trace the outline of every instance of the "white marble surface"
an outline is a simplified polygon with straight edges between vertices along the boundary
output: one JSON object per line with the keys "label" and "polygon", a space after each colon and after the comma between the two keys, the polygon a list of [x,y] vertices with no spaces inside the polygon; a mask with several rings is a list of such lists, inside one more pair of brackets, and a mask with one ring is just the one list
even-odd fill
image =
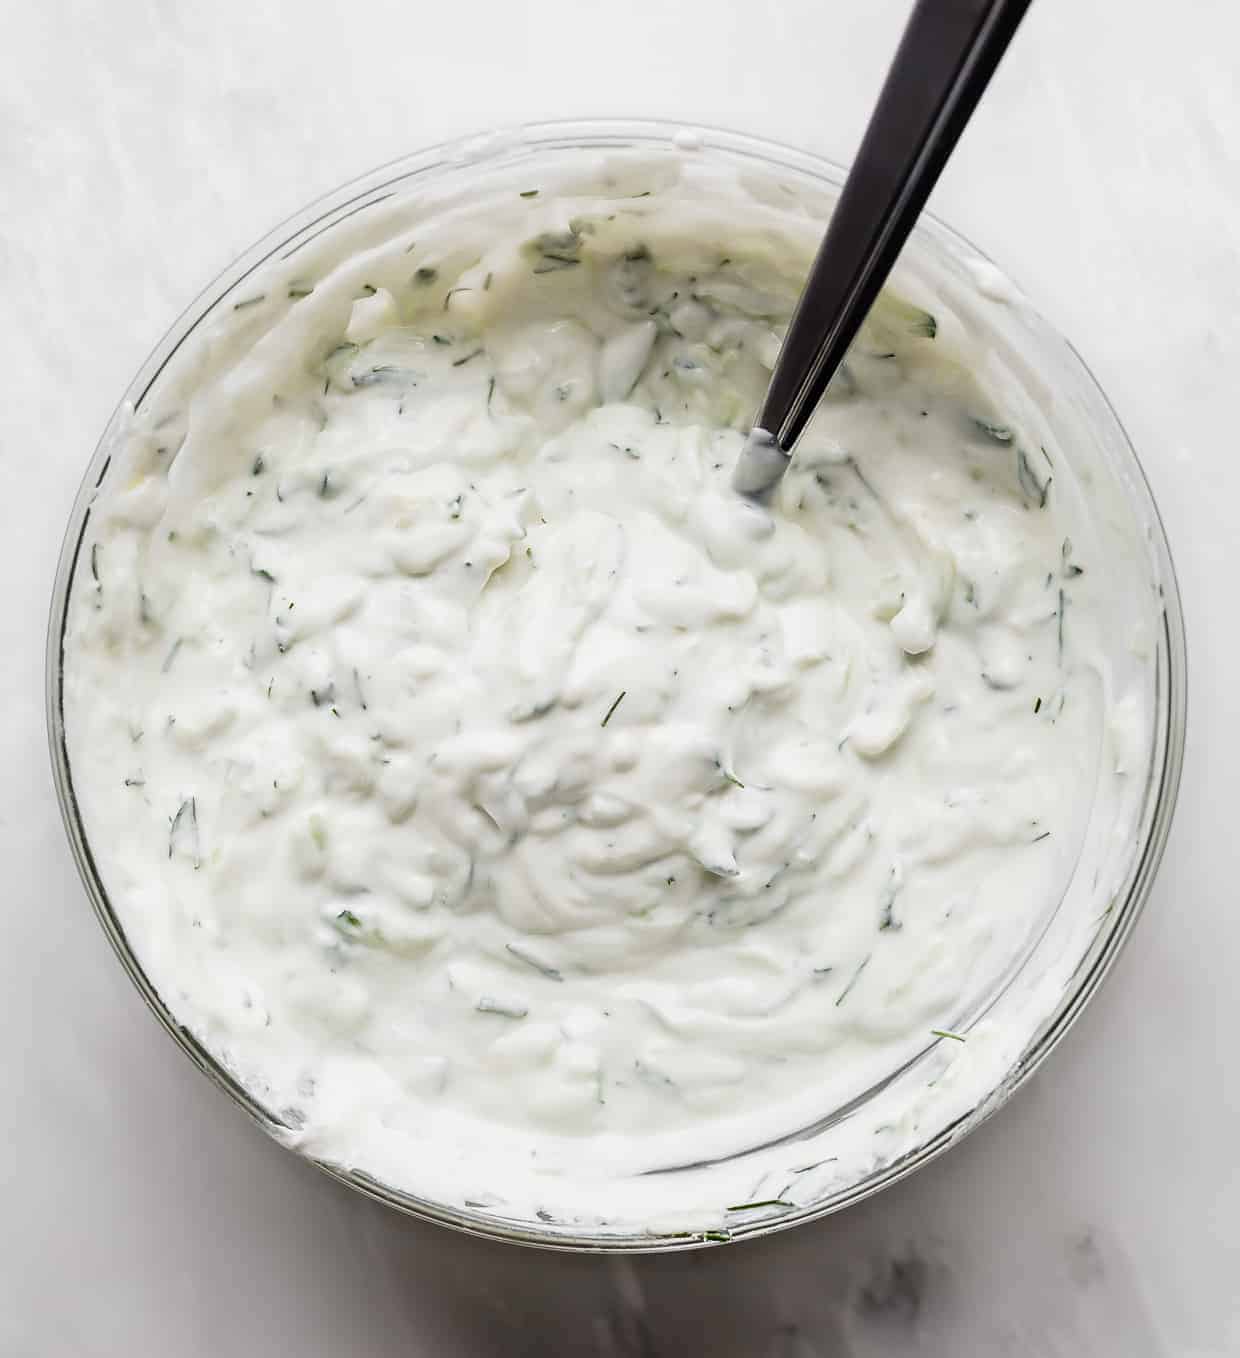
{"label": "white marble surface", "polygon": [[1235,601],[1240,473],[1233,416],[1240,365],[1240,84],[1235,76],[1240,13],[1230,0],[1183,0],[1179,6],[1039,0],[934,200],[938,212],[992,251],[1086,355],[1129,426],[1164,512],[1185,595],[1192,673],[1189,750],[1177,824],[1147,915],[1103,994],[1033,1084],[960,1149],[862,1208],[762,1243],[633,1263],[553,1256],[475,1242],[374,1207],[273,1146],[198,1075],[151,1020],[106,947],[74,874],[54,803],[43,735],[43,625],[59,537],[79,475],[114,401],[150,346],[202,283],[273,222],[353,173],[443,136],[533,117],[633,112],[738,126],[847,158],[907,9],[899,0],[795,0],[764,8],[704,0],[628,0],[621,6],[299,0],[42,0],[6,6],[0,41],[0,539],[0,860],[5,872],[0,1067],[0,1356],[169,1355],[706,1355],[802,1358],[989,1354],[1207,1358],[1240,1353],[1240,1088],[1234,1061],[1240,1002],[1235,815],[1240,747]]}

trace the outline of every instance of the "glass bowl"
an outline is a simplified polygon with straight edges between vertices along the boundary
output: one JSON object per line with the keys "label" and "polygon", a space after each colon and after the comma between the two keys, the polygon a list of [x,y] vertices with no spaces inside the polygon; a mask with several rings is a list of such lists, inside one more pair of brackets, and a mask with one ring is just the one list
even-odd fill
{"label": "glass bowl", "polygon": [[[1124,783],[1124,796],[1105,814],[1095,806],[1073,878],[1019,956],[968,1017],[1000,1020],[1008,1041],[976,1067],[954,1072],[941,1040],[846,1106],[829,1110],[812,1126],[712,1166],[685,1166],[658,1174],[659,1214],[583,1222],[414,1196],[360,1172],[313,1161],[344,1184],[403,1211],[482,1236],[545,1247],[590,1251],[679,1249],[749,1238],[838,1211],[903,1177],[956,1143],[1026,1080],[1071,1026],[1114,962],[1148,894],[1171,822],[1181,768],[1185,725],[1186,655],[1178,591],[1165,536],[1138,460],[1115,413],[1078,354],[1033,311],[1007,279],[967,241],[927,215],[913,234],[896,273],[896,286],[928,287],[985,338],[984,384],[1001,380],[1023,428],[1071,467],[1077,496],[1113,506],[1097,529],[1112,567],[1132,580],[1130,615],[1120,619],[1139,691],[1141,762]],[[88,895],[116,954],[156,1017],[195,1064],[279,1141],[291,1130],[180,1024],[148,978],[101,878],[76,799],[63,715],[63,637],[93,499],[106,482],[116,435],[128,413],[143,406],[190,338],[233,306],[239,288],[271,261],[284,260],[325,233],[360,232],[410,205],[468,193],[501,178],[596,164],[600,156],[700,159],[727,172],[746,196],[794,205],[810,218],[825,219],[846,172],[812,155],[739,134],[643,121],[592,120],[533,125],[438,146],[384,166],[315,202],[266,236],[203,291],[162,339],[128,388],[87,469],[66,530],[51,604],[46,663],[47,709],[52,765],[65,828]],[[795,1203],[708,1219],[685,1208],[706,1170],[731,1187],[815,1160]],[[832,1156],[837,1140],[861,1126],[876,1128],[866,1153]],[[928,1086],[953,1086],[910,1122],[906,1115]],[[899,1122],[903,1138],[884,1137]]]}

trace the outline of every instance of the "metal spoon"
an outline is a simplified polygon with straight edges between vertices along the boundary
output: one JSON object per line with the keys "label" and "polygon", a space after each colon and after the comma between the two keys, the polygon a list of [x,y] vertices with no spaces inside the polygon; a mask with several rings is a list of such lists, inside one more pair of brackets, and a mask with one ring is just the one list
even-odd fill
{"label": "metal spoon", "polygon": [[733,475],[735,489],[764,503],[770,498],[788,466],[794,446],[889,273],[913,225],[1029,5],[1030,0],[917,0],[853,165],[842,190],[782,346],[761,409]]}

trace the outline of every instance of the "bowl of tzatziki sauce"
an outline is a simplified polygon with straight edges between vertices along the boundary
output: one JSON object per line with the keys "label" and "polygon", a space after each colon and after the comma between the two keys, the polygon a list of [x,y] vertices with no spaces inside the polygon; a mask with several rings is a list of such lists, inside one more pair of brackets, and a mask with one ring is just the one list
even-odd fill
{"label": "bowl of tzatziki sauce", "polygon": [[275,229],[204,291],[163,339],[126,392],[86,472],[61,552],[48,637],[48,715],[55,778],[72,851],[106,935],[151,1009],[190,1058],[275,1138],[350,1186],[415,1215],[497,1239],[568,1249],[660,1250],[736,1241],[833,1212],[900,1178],[961,1138],[1039,1066],[1109,970],[1149,891],[1173,813],[1185,731],[1185,647],[1175,576],[1152,496],[1118,419],[1081,360],[980,251],[925,217],[806,432],[769,510],[738,498],[730,478],[844,171],[813,156],[737,134],[642,121],[540,124],[420,152],[343,187]]}

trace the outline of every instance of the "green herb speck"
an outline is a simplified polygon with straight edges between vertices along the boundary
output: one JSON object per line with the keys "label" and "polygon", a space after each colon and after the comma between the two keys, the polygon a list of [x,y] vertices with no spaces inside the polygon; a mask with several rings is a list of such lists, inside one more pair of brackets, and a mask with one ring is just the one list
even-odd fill
{"label": "green herb speck", "polygon": [[1008,426],[979,417],[974,417],[972,422],[979,431],[994,441],[1006,444],[1011,443],[1013,436],[1013,431]]}
{"label": "green herb speck", "polygon": [[871,959],[871,955],[867,955],[858,966],[844,989],[835,1001],[835,1007],[840,1007],[850,994]]}
{"label": "green herb speck", "polygon": [[505,950],[510,954],[524,964],[548,979],[559,982],[563,981],[563,976],[560,970],[542,961],[526,950],[520,944],[506,943]]}
{"label": "green herb speck", "polygon": [[933,339],[937,336],[937,321],[933,313],[925,312],[911,325],[909,333],[917,337]]}

